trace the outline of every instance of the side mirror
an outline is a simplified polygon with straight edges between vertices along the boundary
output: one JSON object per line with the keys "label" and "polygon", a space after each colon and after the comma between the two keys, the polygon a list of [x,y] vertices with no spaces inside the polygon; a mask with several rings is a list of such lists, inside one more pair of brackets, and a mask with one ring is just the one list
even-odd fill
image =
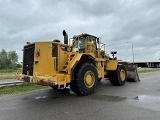
{"label": "side mirror", "polygon": [[113,57],[113,59],[116,59],[115,54],[117,54],[117,51],[111,51],[111,53]]}
{"label": "side mirror", "polygon": [[112,56],[113,54],[117,54],[117,51],[111,51]]}

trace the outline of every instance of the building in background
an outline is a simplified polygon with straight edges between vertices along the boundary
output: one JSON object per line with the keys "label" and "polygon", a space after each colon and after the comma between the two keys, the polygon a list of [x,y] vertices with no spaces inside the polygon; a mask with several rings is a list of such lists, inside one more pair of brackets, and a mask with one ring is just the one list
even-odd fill
{"label": "building in background", "polygon": [[135,62],[135,65],[136,63],[138,67],[142,67],[155,68],[160,68],[160,61],[149,61],[147,62]]}

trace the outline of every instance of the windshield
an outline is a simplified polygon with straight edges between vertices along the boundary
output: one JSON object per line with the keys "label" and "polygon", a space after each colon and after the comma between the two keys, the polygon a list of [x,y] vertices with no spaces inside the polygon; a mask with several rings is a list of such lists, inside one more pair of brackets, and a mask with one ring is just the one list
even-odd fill
{"label": "windshield", "polygon": [[76,39],[73,44],[73,47],[78,48],[80,49],[85,47],[85,43],[84,38],[78,38],[80,39]]}

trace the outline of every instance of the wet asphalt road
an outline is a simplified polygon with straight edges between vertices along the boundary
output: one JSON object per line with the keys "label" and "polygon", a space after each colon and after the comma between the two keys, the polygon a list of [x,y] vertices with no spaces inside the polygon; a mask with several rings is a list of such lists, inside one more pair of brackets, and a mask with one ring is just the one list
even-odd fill
{"label": "wet asphalt road", "polygon": [[160,118],[160,72],[149,73],[140,75],[141,82],[133,83],[135,82],[127,82],[125,86],[112,86],[108,80],[102,80],[98,87],[96,91],[93,95],[84,97],[75,95],[70,91],[67,92],[63,91],[56,91],[52,89],[48,89],[15,95],[10,96],[0,97],[0,120],[159,120]]}

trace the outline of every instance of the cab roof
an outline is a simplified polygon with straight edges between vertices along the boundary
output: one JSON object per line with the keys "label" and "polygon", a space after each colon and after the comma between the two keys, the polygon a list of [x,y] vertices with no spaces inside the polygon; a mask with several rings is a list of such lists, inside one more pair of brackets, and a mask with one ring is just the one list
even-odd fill
{"label": "cab roof", "polygon": [[73,38],[81,37],[85,37],[90,36],[96,38],[98,37],[85,33],[83,33],[79,35],[74,35]]}

